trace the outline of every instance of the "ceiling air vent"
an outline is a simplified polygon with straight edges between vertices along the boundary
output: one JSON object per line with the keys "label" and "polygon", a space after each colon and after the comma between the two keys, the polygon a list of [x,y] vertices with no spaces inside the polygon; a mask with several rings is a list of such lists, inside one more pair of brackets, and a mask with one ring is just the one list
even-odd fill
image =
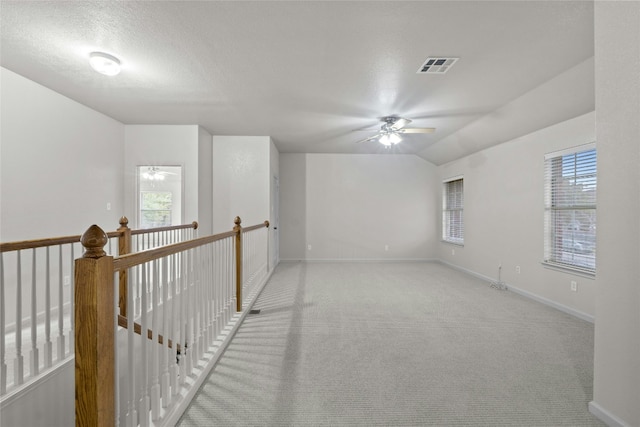
{"label": "ceiling air vent", "polygon": [[416,73],[421,74],[444,74],[456,63],[459,58],[435,57],[430,57],[426,59],[426,60]]}

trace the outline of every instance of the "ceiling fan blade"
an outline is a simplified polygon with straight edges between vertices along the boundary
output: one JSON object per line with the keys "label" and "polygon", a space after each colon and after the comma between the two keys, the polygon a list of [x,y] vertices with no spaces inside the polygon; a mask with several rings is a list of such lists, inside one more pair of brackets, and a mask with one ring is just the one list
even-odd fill
{"label": "ceiling fan blade", "polygon": [[403,133],[409,134],[410,133],[431,133],[435,132],[436,128],[402,128],[404,129],[399,129],[398,132]]}
{"label": "ceiling fan blade", "polygon": [[380,138],[381,134],[377,134],[370,137],[357,141],[355,142],[358,143],[362,143],[366,142]]}
{"label": "ceiling fan blade", "polygon": [[398,117],[390,126],[390,128],[394,130],[398,130],[403,128],[410,123],[411,123],[412,120],[400,117]]}

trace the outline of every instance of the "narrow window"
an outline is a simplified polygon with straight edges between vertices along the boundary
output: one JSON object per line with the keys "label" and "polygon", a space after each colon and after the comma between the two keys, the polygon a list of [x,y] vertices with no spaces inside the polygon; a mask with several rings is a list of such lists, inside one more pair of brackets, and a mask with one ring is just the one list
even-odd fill
{"label": "narrow window", "polygon": [[596,196],[597,184],[595,143],[545,156],[545,217],[544,262],[548,265],[567,268],[590,274],[595,274],[596,264]]}
{"label": "narrow window", "polygon": [[172,193],[164,191],[141,191],[140,194],[141,199],[140,202],[140,228],[151,228],[168,226],[172,225]]}
{"label": "narrow window", "polygon": [[153,228],[181,224],[182,218],[182,166],[162,166],[150,165],[150,166],[137,166],[138,184],[138,227],[143,228]]}
{"label": "narrow window", "polygon": [[464,242],[464,222],[463,213],[464,201],[463,178],[454,178],[443,183],[443,214],[442,235],[443,241],[462,245]]}

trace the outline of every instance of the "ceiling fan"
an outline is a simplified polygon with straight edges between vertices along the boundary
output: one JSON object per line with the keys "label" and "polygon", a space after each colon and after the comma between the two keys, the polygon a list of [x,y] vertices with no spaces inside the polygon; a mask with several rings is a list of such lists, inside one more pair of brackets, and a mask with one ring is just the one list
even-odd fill
{"label": "ceiling fan", "polygon": [[382,124],[380,130],[377,134],[359,141],[356,143],[369,142],[367,141],[377,140],[382,144],[388,147],[395,145],[402,141],[401,134],[418,133],[433,133],[436,128],[408,128],[404,126],[410,124],[412,120],[396,116],[381,117]]}
{"label": "ceiling fan", "polygon": [[148,180],[164,180],[166,175],[176,175],[175,173],[161,170],[156,166],[150,166],[147,171],[142,173],[142,177]]}

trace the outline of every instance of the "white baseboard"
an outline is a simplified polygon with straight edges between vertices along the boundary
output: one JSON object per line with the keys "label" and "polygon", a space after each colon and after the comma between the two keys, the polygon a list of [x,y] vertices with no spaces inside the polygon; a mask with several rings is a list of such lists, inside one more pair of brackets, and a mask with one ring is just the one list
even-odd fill
{"label": "white baseboard", "polygon": [[[505,283],[507,289],[523,296],[541,303],[588,322],[594,323],[595,319],[592,315],[577,310],[531,292],[518,288],[507,283]],[[486,281],[491,282],[496,280],[473,271],[439,259],[436,261],[457,270]]]}
{"label": "white baseboard", "polygon": [[599,405],[594,401],[588,403],[589,412],[602,421],[610,427],[631,427],[631,425],[624,422]]}
{"label": "white baseboard", "polygon": [[363,259],[359,258],[349,259],[343,259],[321,258],[317,259],[311,258],[305,259],[281,259],[281,262],[298,262],[321,263],[382,263],[405,262],[432,262],[437,260],[430,258],[405,258],[391,259],[387,258],[379,259]]}

